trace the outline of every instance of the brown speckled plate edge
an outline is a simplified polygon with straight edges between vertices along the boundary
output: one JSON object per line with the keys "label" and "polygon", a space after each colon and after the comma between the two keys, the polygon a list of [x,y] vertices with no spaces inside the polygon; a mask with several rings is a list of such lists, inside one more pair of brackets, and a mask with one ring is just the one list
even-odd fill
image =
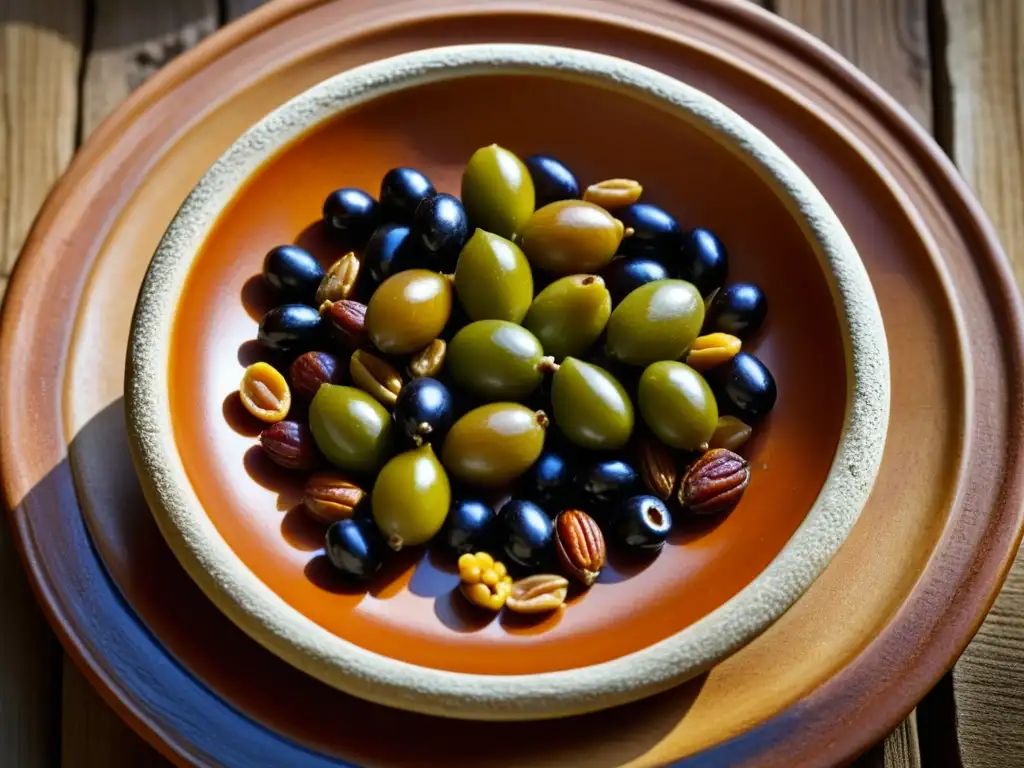
{"label": "brown speckled plate edge", "polygon": [[[779,39],[859,98],[928,171],[928,180],[938,189],[973,239],[983,244],[976,267],[984,275],[989,302],[999,308],[1006,326],[993,368],[1007,372],[1008,392],[993,392],[1001,400],[1010,451],[970,457],[968,468],[986,479],[1004,480],[998,505],[987,508],[965,494],[960,517],[951,520],[915,594],[894,617],[888,629],[832,681],[773,720],[735,739],[734,759],[749,759],[755,750],[760,764],[790,764],[799,755],[830,762],[852,755],[893,725],[948,667],[976,629],[999,586],[1018,543],[1020,524],[1019,448],[1021,347],[1019,302],[990,226],[949,164],[926,135],[893,108],[891,100],[808,37],[753,9],[717,3],[696,3],[718,16],[751,25],[762,34]],[[103,628],[77,610],[66,586],[75,576],[60,563],[41,558],[48,554],[29,521],[15,508],[13,518],[27,564],[45,608],[69,649],[121,711],[177,758],[203,760],[203,750],[177,712],[173,698],[145,700],[146,682],[121,669],[117,680],[108,677],[104,655],[113,651],[98,635]],[[75,194],[95,192],[102,182],[89,176],[90,165],[115,147],[118,126],[138,115],[160,87],[178,83],[195,67],[227,50],[243,29],[252,32],[312,4],[308,2],[282,2],[231,28],[174,64],[143,89],[91,140],[49,202],[29,242],[7,301],[1,349],[10,362],[19,336],[32,330],[26,309],[31,306],[30,289],[52,278],[59,251],[45,255],[42,248],[59,215],[74,213]],[[23,429],[13,429],[27,400],[4,378],[4,434],[25,436]],[[18,485],[19,458],[5,448],[3,463],[5,496],[10,507],[21,501],[26,489]],[[46,501],[74,505],[71,481],[55,466],[55,480],[47,489]],[[45,532],[72,547],[89,547],[79,518],[71,530]],[[58,462],[65,452],[59,437],[39,430],[37,448]],[[51,284],[50,299],[56,301],[73,299],[82,282],[69,285]],[[91,588],[110,590],[96,561],[85,574]],[[35,372],[58,375],[61,361],[49,361]],[[851,717],[861,717],[858,729],[841,727]],[[129,615],[126,629],[144,633]],[[112,589],[108,599],[115,608],[118,600]],[[237,744],[239,758],[250,751]],[[877,674],[884,658],[887,675]],[[46,404],[46,392],[34,400]]]}

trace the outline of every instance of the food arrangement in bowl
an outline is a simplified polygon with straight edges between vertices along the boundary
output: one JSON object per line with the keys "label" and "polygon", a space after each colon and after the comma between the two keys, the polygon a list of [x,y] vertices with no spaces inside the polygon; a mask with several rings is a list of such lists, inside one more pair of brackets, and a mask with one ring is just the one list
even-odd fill
{"label": "food arrangement in bowl", "polygon": [[674,527],[693,517],[727,513],[740,501],[750,480],[749,464],[738,452],[776,400],[776,385],[765,364],[740,348],[764,323],[768,303],[754,283],[728,283],[728,251],[713,232],[699,227],[684,233],[672,215],[644,199],[640,181],[613,177],[582,188],[573,172],[552,156],[534,155],[524,159],[493,143],[472,153],[461,176],[461,198],[438,192],[424,173],[402,166],[385,173],[377,200],[361,189],[343,188],[330,194],[323,205],[323,228],[343,255],[325,270],[315,256],[295,245],[276,246],[265,257],[262,275],[279,302],[259,322],[259,343],[291,363],[283,372],[260,360],[246,369],[238,394],[249,413],[270,424],[258,437],[266,456],[287,469],[308,474],[303,499],[307,513],[326,527],[325,550],[331,564],[348,579],[371,580],[391,553],[435,541],[457,558],[461,595],[483,610],[544,613],[564,607],[571,583],[582,590],[598,581],[610,546],[633,557],[656,557]]}
{"label": "food arrangement in bowl", "polygon": [[[488,720],[531,719],[593,711],[655,693],[703,671],[762,632],[798,599],[842,543],[867,498],[881,459],[889,394],[884,334],[875,298],[853,245],[820,194],[780,150],[736,114],[690,86],[618,58],[546,46],[497,45],[419,51],[361,67],[321,83],[269,115],[237,141],[195,188],[162,239],[139,295],[129,350],[126,405],[134,459],[156,522],[187,571],[225,614],[265,647],[322,681],[372,701],[434,714]],[[524,107],[544,103],[552,121],[523,121]],[[580,133],[580,121],[608,129]]]}

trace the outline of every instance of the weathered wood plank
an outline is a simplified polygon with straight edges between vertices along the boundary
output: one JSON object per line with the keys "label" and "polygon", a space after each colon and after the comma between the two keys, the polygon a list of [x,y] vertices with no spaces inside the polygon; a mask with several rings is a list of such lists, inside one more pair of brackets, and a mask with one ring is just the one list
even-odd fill
{"label": "weathered wood plank", "polygon": [[113,768],[120,766],[135,768],[169,768],[170,764],[132,731],[106,705],[70,660],[65,657],[63,677],[63,697],[62,768]]}
{"label": "weathered wood plank", "polygon": [[[774,8],[778,14],[808,31],[838,51],[890,93],[917,121],[930,130],[933,124],[931,82],[931,61],[926,0],[776,0]],[[857,762],[858,768],[920,768],[916,721],[912,713],[889,737]]]}
{"label": "weathered wood plank", "polygon": [[[951,126],[953,158],[985,208],[999,234],[1019,284],[1024,286],[1024,49],[1024,8],[1018,0],[943,0],[947,33],[946,65],[950,81],[952,112]],[[1019,737],[1024,727],[1024,559],[1020,555],[984,625],[953,671],[953,692],[961,757],[966,768],[995,768],[1024,765],[1024,741]]]}
{"label": "weathered wood plank", "polygon": [[[74,150],[78,102],[77,87],[83,40],[84,0],[6,0],[0,7],[0,108],[4,117],[0,124],[0,298],[33,220],[48,191],[68,163]],[[5,765],[33,768],[51,768],[59,759],[61,656],[59,646],[36,605],[20,563],[9,526],[0,522],[0,740],[0,754]]]}
{"label": "weathered wood plank", "polygon": [[268,0],[224,0],[224,9],[225,21],[231,21],[265,4]]}
{"label": "weathered wood plank", "polygon": [[162,0],[158,2],[138,2],[134,0],[96,0],[90,51],[86,65],[83,87],[83,135],[87,135],[136,87],[154,72],[217,28],[219,13],[217,0]]}
{"label": "weathered wood plank", "polygon": [[930,130],[932,125],[931,70],[928,37],[927,0],[873,0],[869,3],[858,0],[777,0],[774,7],[779,14],[810,32],[835,49],[888,91],[913,117]]}

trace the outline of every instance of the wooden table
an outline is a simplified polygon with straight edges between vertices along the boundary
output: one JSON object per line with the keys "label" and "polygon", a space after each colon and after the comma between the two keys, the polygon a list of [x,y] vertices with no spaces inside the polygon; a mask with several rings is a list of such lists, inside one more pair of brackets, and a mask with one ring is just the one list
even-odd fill
{"label": "wooden table", "polygon": [[[819,36],[886,88],[953,158],[987,210],[1001,236],[1019,280],[1024,281],[1024,57],[1018,50],[1024,35],[1024,0],[761,0],[764,6]],[[0,297],[37,209],[77,148],[108,112],[151,73],[213,30],[260,4],[260,0],[0,0]],[[166,762],[117,719],[64,656],[33,600],[6,524],[0,526],[0,765],[20,768],[166,766]],[[1016,768],[1024,765],[1024,562],[1018,562],[984,626],[956,667],[897,730],[858,761],[857,765],[898,767],[962,765],[971,768]]]}

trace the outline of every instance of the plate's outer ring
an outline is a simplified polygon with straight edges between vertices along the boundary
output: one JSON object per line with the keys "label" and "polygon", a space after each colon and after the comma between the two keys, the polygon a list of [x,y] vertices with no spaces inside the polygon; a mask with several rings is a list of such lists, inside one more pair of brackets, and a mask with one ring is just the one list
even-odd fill
{"label": "plate's outer ring", "polygon": [[[134,317],[126,370],[126,416],[134,454],[147,498],[172,549],[211,599],[257,641],[305,671],[346,692],[387,705],[436,715],[471,719],[510,720],[558,717],[603,709],[656,693],[698,674],[752,639],[793,604],[825,567],[858,518],[872,488],[882,457],[890,401],[888,355],[881,315],[866,272],[849,237],[829,205],[801,170],[762,133],[715,99],[658,72],[614,57],[550,46],[495,44],[451,46],[409,53],[352,69],[302,93],[255,125],[219,159],[191,193],[167,231],[148,270]],[[790,542],[754,580],[712,613],[671,637],[623,657],[579,669],[528,675],[475,675],[430,669],[383,657],[339,638],[307,618],[266,587],[221,537],[192,488],[174,440],[173,425],[164,403],[169,402],[169,346],[180,294],[196,255],[223,207],[277,149],[322,122],[379,94],[449,78],[482,76],[495,71],[526,72],[581,79],[603,88],[622,88],[657,100],[685,119],[741,151],[800,217],[835,291],[843,323],[852,385],[844,427],[831,470],[818,498]]]}
{"label": "plate's outer ring", "polygon": [[[998,502],[981,507],[969,490],[920,579],[919,586],[887,628],[836,677],[777,716],[691,762],[697,765],[756,764],[760,765],[833,764],[849,759],[892,728],[953,662],[978,626],[995,596],[1019,542],[1021,515],[1020,449],[1022,345],[1020,304],[993,232],[967,188],[938,147],[877,88],[809,36],[747,4],[694,0],[689,3],[713,22],[784,48],[830,87],[838,89],[889,133],[900,150],[895,161],[914,164],[977,247],[977,271],[986,284],[985,300],[999,311],[1003,328],[999,345],[986,351],[986,363],[1006,372],[1006,390],[999,390],[1001,422],[1008,423],[1006,448],[970,458],[970,468],[1001,488]],[[245,719],[177,666],[124,605],[92,550],[76,504],[62,432],[43,421],[60,414],[60,397],[51,389],[26,394],[19,378],[6,377],[0,395],[0,427],[7,438],[0,456],[4,493],[26,566],[44,609],[68,650],[111,704],[168,756],[186,764],[337,765],[336,761],[313,754]],[[60,376],[63,362],[38,356],[42,362],[16,357],[28,351],[17,339],[44,336],[58,349],[67,344],[71,330],[30,312],[45,289],[51,306],[76,300],[95,249],[83,255],[86,263],[63,282],[56,280],[60,261],[75,253],[66,242],[49,234],[58,221],[81,215],[91,196],[106,194],[116,203],[122,190],[110,193],[94,165],[124,160],[129,150],[116,144],[120,133],[198,68],[222,56],[247,37],[317,4],[314,0],[281,0],[211,38],[158,74],[94,134],[48,202],[28,242],[10,290],[0,335],[1,371],[20,370],[48,382]],[[52,470],[31,499],[25,497],[34,473],[45,471],[7,448],[32,442]],[[66,524],[51,531],[34,527],[30,512],[44,505],[61,510]],[[631,8],[669,16],[670,4],[648,0]],[[88,611],[76,592],[89,594]]]}

